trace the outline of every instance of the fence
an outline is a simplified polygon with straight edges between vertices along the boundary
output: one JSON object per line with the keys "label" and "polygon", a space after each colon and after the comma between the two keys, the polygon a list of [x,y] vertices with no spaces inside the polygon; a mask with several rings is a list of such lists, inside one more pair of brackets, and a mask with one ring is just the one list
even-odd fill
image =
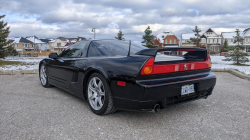
{"label": "fence", "polygon": [[51,51],[40,51],[42,52],[38,51],[33,52],[35,51],[26,51],[24,52],[19,52],[19,56],[30,57],[44,56],[48,56],[50,53],[54,53]]}

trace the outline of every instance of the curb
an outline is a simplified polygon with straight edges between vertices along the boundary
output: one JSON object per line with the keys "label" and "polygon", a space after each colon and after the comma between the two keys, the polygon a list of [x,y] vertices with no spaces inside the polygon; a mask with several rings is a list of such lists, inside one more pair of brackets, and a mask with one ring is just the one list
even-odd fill
{"label": "curb", "polygon": [[16,70],[7,70],[9,71],[0,70],[0,75],[15,75],[30,74],[37,74],[40,72],[37,70],[18,70],[20,71]]}
{"label": "curb", "polygon": [[228,72],[234,75],[243,79],[247,79],[250,80],[250,76],[240,72],[233,69],[229,69]]}
{"label": "curb", "polygon": [[247,75],[241,72],[237,71],[233,69],[211,69],[212,72],[227,72],[232,74],[243,79],[245,79],[250,80],[250,75]]}

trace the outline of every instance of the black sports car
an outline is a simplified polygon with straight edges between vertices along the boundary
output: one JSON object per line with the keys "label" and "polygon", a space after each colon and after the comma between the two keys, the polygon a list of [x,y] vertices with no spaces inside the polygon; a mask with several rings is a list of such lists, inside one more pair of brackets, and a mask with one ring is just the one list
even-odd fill
{"label": "black sports car", "polygon": [[87,40],[80,41],[70,46],[59,54],[55,53],[51,53],[48,58],[43,59],[39,65],[39,75],[41,82],[44,87],[56,86],[73,94],[87,100],[91,109],[95,114],[102,115],[112,113],[118,110],[158,111],[160,109],[173,105],[199,99],[204,99],[211,95],[216,82],[216,75],[211,72],[211,61],[206,49],[198,48],[176,48],[150,49],[127,41],[105,40]]}

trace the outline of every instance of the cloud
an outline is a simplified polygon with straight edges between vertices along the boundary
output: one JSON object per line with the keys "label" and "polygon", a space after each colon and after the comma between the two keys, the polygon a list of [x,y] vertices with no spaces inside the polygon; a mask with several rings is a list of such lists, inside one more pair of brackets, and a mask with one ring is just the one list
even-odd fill
{"label": "cloud", "polygon": [[125,39],[140,42],[145,29],[150,26],[155,36],[162,31],[173,31],[179,38],[182,33],[190,33],[196,25],[204,31],[210,28],[214,29],[218,33],[225,31],[232,31],[236,28],[244,29],[249,27],[250,19],[249,0],[241,0],[241,3],[237,0],[211,0],[208,2],[197,0],[177,0],[173,1],[165,0],[159,0],[155,1],[149,0],[128,0],[124,1],[110,0],[55,0],[0,0],[0,14],[6,14],[5,22],[6,20],[11,27],[10,37],[36,35],[39,37],[55,38],[59,36],[71,37],[74,36],[83,36],[87,38],[93,38],[92,28],[96,28],[96,37],[103,39],[114,39],[120,29],[125,35]]}

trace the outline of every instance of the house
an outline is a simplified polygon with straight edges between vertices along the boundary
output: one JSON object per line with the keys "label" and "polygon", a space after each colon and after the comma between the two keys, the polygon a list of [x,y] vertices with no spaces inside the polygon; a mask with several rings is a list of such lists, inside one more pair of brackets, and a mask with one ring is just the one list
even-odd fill
{"label": "house", "polygon": [[[234,36],[236,36],[236,32],[223,32],[221,33],[222,39],[222,47],[226,39],[228,42],[228,46],[232,46],[231,47],[238,45],[238,43],[234,43]],[[243,36],[243,32],[240,32],[240,34],[243,38],[242,34]],[[243,44],[244,46],[244,43],[245,39],[244,39]],[[247,35],[246,33],[246,37],[247,39]],[[245,49],[244,53],[246,51]]]}
{"label": "house", "polygon": [[84,40],[88,40],[84,37],[75,36],[74,38],[77,38],[78,41]]}
{"label": "house", "polygon": [[244,30],[242,34],[242,36],[244,39],[243,45],[247,46],[246,47],[246,52],[250,52],[250,28],[248,28]]}
{"label": "house", "polygon": [[161,48],[174,47],[179,47],[179,39],[170,31],[164,31],[153,38],[154,42],[154,45],[158,45],[159,47],[157,48]]}
{"label": "house", "polygon": [[57,39],[50,41],[49,46],[49,47],[51,51],[59,53],[64,50],[70,45],[75,43],[76,41],[77,43],[77,38],[72,38],[58,37]]}
{"label": "house", "polygon": [[221,41],[222,37],[216,33],[210,28],[203,34],[206,38],[207,48],[209,53],[219,53],[221,49],[220,50],[221,45]]}
{"label": "house", "polygon": [[48,40],[46,43],[46,40],[42,41],[43,40],[39,39],[35,36],[29,36],[25,38],[30,41],[34,44],[35,44],[35,48],[33,49],[38,50],[42,50],[43,51],[49,49],[49,45]]}
{"label": "house", "polygon": [[190,38],[195,38],[195,36],[196,38],[195,33],[183,33],[181,36],[181,47],[190,48],[192,48],[196,46],[192,43],[189,42],[191,41]]}
{"label": "house", "polygon": [[[208,51],[210,53],[219,53],[220,51],[221,41],[222,37],[216,33],[210,28],[205,32],[204,33],[200,33],[201,35],[201,42],[200,40],[201,45],[205,47]],[[182,34],[182,45],[180,46],[185,47],[194,47],[196,46],[192,43],[190,43],[190,38],[196,38],[195,33],[189,33],[185,34]]]}
{"label": "house", "polygon": [[17,51],[23,51],[34,50],[33,42],[30,41],[25,38],[21,37],[17,37],[13,39],[12,45],[16,50]]}
{"label": "house", "polygon": [[40,48],[41,46],[41,50],[49,50],[49,44],[51,40],[54,40],[52,39],[39,39],[43,42],[47,44],[41,44]]}

